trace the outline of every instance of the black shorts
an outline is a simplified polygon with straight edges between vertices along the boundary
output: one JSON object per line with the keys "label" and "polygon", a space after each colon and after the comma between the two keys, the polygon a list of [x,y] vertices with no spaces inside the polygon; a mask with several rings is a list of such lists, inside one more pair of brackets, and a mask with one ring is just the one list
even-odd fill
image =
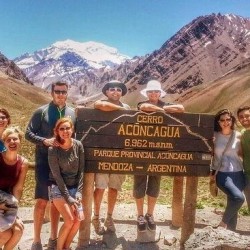
{"label": "black shorts", "polygon": [[48,190],[48,186],[49,174],[50,170],[48,162],[48,155],[41,155],[37,161],[36,160],[35,173],[36,184],[35,189],[35,199],[42,199],[49,200]]}
{"label": "black shorts", "polygon": [[139,175],[135,175],[134,177],[134,181],[133,194],[134,198],[139,199],[144,197],[146,193],[149,196],[157,198],[159,196],[160,186],[161,176],[157,176]]}

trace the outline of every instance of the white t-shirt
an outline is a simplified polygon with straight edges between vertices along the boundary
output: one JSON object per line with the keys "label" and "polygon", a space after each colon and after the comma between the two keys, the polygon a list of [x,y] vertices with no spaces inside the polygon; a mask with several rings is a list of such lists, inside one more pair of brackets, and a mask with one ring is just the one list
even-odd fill
{"label": "white t-shirt", "polygon": [[[214,137],[215,137],[214,146],[214,150],[213,169],[218,169],[219,167],[219,171],[224,172],[236,172],[241,171],[243,170],[243,166],[242,161],[238,154],[239,151],[241,146],[240,137],[240,133],[236,131],[229,146],[223,156],[222,155],[223,152],[231,135],[223,135],[223,134],[219,132],[215,132]],[[221,162],[221,167],[219,166],[220,164]]]}

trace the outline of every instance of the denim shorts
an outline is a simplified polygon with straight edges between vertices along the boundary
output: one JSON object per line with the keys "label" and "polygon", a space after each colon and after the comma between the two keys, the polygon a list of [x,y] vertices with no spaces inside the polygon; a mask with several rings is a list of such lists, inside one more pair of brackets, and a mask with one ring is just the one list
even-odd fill
{"label": "denim shorts", "polygon": [[[61,193],[61,192],[58,187],[57,185],[52,184],[52,185],[48,187],[49,191],[49,200],[52,201],[55,199],[63,198],[64,200],[64,196]],[[75,188],[67,188],[69,193],[71,197],[75,198],[76,192],[77,192],[77,188],[73,187]]]}

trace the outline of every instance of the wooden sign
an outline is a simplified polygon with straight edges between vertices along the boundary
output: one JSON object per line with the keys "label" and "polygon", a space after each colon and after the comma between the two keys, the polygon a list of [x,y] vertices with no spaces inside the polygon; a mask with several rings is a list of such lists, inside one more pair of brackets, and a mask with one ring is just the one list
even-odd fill
{"label": "wooden sign", "polygon": [[86,155],[86,163],[85,172],[119,173],[120,174],[143,174],[158,175],[181,176],[208,176],[212,157],[211,157],[213,146],[213,136],[214,116],[206,114],[191,114],[187,113],[179,114],[167,114],[163,112],[153,112],[131,111],[133,110],[105,112],[93,109],[79,108],[77,115],[77,122],[76,129],[77,139],[82,141]]}

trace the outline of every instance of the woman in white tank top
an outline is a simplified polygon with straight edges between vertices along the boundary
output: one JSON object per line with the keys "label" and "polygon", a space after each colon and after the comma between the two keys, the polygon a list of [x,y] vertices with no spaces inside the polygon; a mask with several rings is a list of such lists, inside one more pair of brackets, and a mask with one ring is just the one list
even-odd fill
{"label": "woman in white tank top", "polygon": [[[212,174],[211,178],[216,178],[216,182],[219,189],[227,195],[227,204],[223,215],[222,220],[219,225],[220,226],[228,229],[234,231],[236,230],[238,211],[244,202],[245,198],[244,199],[243,191],[245,184],[242,161],[239,155],[241,148],[240,137],[240,133],[234,129],[236,119],[229,110],[223,109],[218,112],[215,116],[214,137],[214,157],[213,161]],[[215,177],[216,171],[217,173]]]}

